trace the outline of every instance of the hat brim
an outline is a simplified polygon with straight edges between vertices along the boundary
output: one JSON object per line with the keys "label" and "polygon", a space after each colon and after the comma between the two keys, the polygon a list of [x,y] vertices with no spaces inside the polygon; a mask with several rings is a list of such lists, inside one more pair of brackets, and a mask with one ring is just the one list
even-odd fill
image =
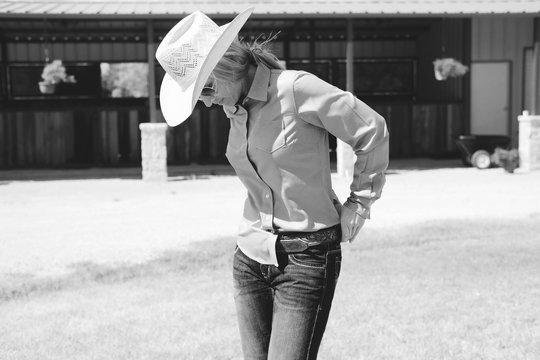
{"label": "hat brim", "polygon": [[196,79],[188,88],[182,89],[170,75],[165,74],[160,89],[160,104],[162,113],[168,125],[172,126],[176,126],[184,122],[191,114],[199,98],[205,83],[216,66],[238,34],[240,30],[255,9],[250,7],[235,17],[231,22],[220,27],[223,31],[208,54],[200,69]]}

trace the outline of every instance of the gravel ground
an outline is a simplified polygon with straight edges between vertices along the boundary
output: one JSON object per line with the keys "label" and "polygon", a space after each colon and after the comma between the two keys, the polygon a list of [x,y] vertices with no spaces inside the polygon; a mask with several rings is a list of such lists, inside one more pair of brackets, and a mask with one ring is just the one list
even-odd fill
{"label": "gravel ground", "polygon": [[[0,171],[0,275],[32,274],[38,276],[60,275],[70,271],[74,265],[86,262],[99,264],[134,263],[147,261],[166,252],[184,249],[190,243],[234,235],[240,218],[245,191],[237,177],[230,175],[171,176],[166,183],[148,183],[132,176],[115,177],[110,171],[105,179],[95,178],[96,171],[79,174],[71,179],[68,172],[36,172],[36,178],[52,180],[30,181],[32,172]],[[418,224],[427,221],[443,221],[453,219],[508,219],[528,217],[540,218],[540,172],[520,173],[509,174],[498,168],[483,170],[461,167],[457,161],[438,161],[417,160],[412,162],[396,161],[391,164],[383,197],[372,208],[372,219],[365,226],[384,228]],[[345,199],[348,194],[348,180],[333,174],[334,188],[340,198]],[[14,180],[18,177],[27,180]]]}

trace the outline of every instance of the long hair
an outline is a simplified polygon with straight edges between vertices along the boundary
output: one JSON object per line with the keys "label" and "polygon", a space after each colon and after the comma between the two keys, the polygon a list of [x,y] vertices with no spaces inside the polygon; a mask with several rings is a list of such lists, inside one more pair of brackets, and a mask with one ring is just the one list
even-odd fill
{"label": "long hair", "polygon": [[217,81],[226,82],[232,82],[243,81],[246,79],[250,65],[257,65],[261,64],[271,69],[284,69],[278,58],[271,52],[269,43],[275,36],[260,43],[257,39],[251,42],[244,42],[237,39],[234,40],[222,58],[213,70],[213,74]]}

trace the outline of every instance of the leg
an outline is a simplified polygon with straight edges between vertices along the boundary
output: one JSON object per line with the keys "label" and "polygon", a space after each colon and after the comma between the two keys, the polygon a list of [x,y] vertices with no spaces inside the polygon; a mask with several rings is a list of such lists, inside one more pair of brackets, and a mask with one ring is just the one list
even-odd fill
{"label": "leg", "polygon": [[233,265],[233,277],[235,292],[235,301],[242,346],[243,355],[246,360],[266,360],[270,338],[272,322],[273,296],[273,290],[266,281],[261,271],[261,264],[251,259],[237,249],[234,256]]}
{"label": "leg", "polygon": [[327,322],[341,263],[341,251],[338,243],[333,250],[317,248],[312,248],[300,254],[289,254],[288,262],[283,268],[283,275],[275,280],[274,315],[268,356],[268,360],[306,360],[316,359],[318,351]]}

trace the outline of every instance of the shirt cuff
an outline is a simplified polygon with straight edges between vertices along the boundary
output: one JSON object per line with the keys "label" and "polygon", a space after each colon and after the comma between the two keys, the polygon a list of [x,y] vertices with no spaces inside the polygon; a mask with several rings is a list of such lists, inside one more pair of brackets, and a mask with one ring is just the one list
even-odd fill
{"label": "shirt cuff", "polygon": [[358,201],[350,197],[349,197],[345,203],[344,206],[355,212],[360,216],[365,219],[370,219],[370,208],[364,205]]}

